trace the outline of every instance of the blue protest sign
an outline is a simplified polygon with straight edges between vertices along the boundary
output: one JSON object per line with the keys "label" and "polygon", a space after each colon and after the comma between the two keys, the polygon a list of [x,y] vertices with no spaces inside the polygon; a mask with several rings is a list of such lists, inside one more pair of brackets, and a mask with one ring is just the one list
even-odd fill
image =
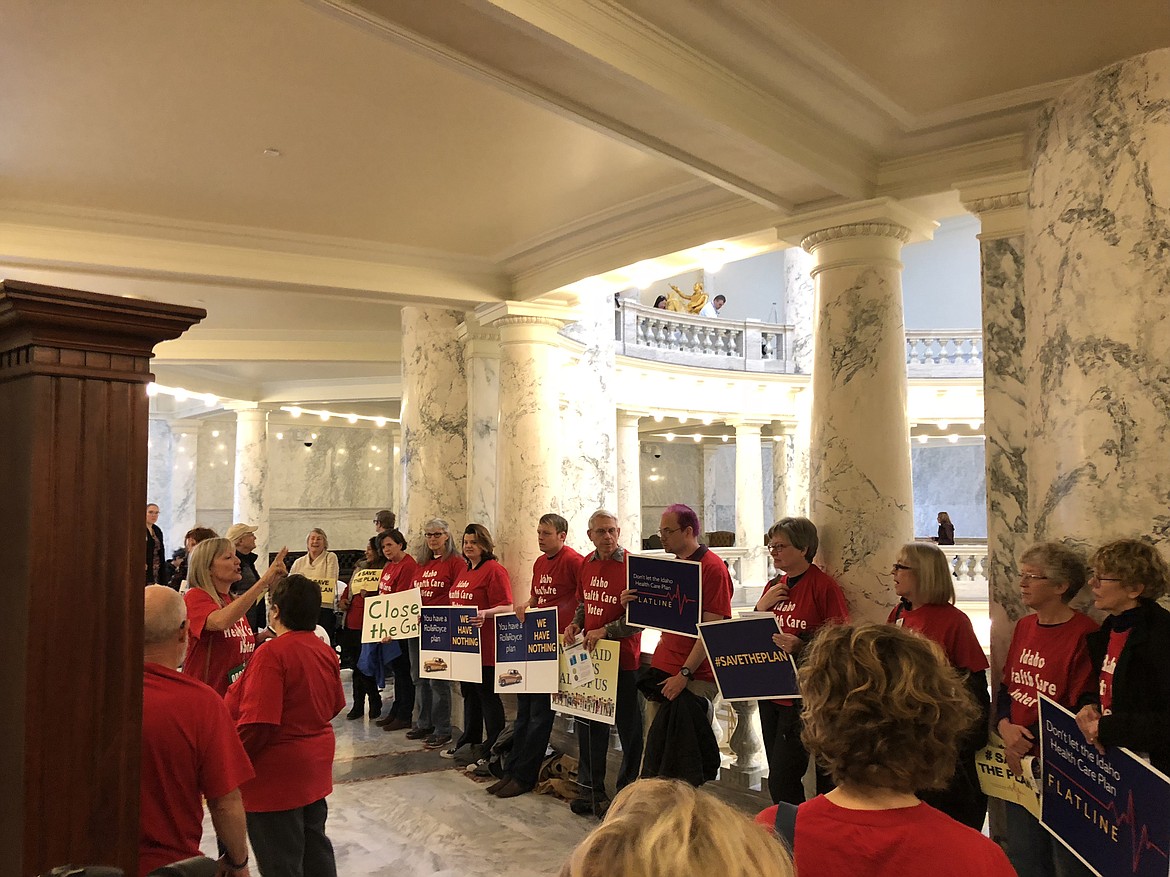
{"label": "blue protest sign", "polygon": [[772,636],[780,631],[775,615],[771,613],[752,613],[731,619],[700,623],[698,627],[723,700],[791,699],[800,697],[793,658],[773,643]]}
{"label": "blue protest sign", "polygon": [[557,612],[555,608],[528,610],[522,623],[515,614],[503,614],[496,616],[496,692],[523,693],[555,693],[558,689],[559,674],[558,669]]}
{"label": "blue protest sign", "polygon": [[1086,741],[1072,714],[1046,696],[1040,695],[1040,721],[1042,760],[1042,824],[1101,877],[1166,877],[1170,869],[1170,780],[1125,748],[1108,747],[1104,755]]}
{"label": "blue protest sign", "polygon": [[465,607],[421,606],[419,615],[421,632],[419,678],[475,682],[482,681],[479,631],[472,622],[477,612],[476,607]]}
{"label": "blue protest sign", "polygon": [[627,588],[637,591],[637,599],[627,604],[627,622],[632,625],[671,632],[691,637],[698,637],[698,623],[701,618],[701,563],[658,556],[627,554]]}

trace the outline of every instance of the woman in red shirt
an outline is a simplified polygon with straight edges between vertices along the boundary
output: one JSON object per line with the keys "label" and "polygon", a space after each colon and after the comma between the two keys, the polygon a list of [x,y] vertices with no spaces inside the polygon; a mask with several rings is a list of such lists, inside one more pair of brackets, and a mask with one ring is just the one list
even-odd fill
{"label": "woman in red shirt", "polygon": [[[406,552],[406,539],[399,530],[393,528],[380,534],[379,541],[383,556],[386,560],[379,587],[379,594],[399,593],[410,589],[418,565],[414,558]],[[411,659],[404,643],[401,652],[390,663],[394,678],[394,700],[386,716],[377,722],[387,733],[410,728],[415,698]]]}
{"label": "woman in red shirt", "polygon": [[275,560],[253,586],[241,595],[232,597],[230,587],[241,578],[240,562],[233,543],[225,538],[212,538],[196,544],[189,558],[189,588],[184,597],[188,614],[189,647],[182,671],[209,685],[222,696],[231,682],[241,674],[255,647],[255,636],[245,615],[275,581],[288,574],[284,562],[288,548],[282,548]]}
{"label": "woman in red shirt", "polygon": [[952,778],[944,790],[923,792],[922,799],[963,824],[979,830],[986,819],[987,799],[979,784],[975,760],[977,752],[987,743],[990,717],[990,698],[986,673],[989,663],[975,635],[970,619],[954,605],[956,597],[949,563],[945,554],[933,543],[911,542],[903,545],[893,569],[895,591],[900,600],[889,616],[889,622],[927,637],[940,645],[952,666],[963,674],[974,702],[980,711],[980,717],[960,744]]}
{"label": "woman in red shirt", "polygon": [[355,720],[364,716],[366,703],[368,699],[370,719],[377,719],[381,714],[382,705],[380,693],[374,679],[361,671],[357,666],[361,652],[361,630],[363,622],[365,595],[376,594],[384,561],[378,545],[378,536],[370,538],[365,550],[365,558],[357,563],[349,584],[345,588],[339,601],[339,607],[345,614],[344,623],[338,635],[341,648],[341,667],[352,669],[353,706],[346,716],[347,720]]}
{"label": "woman in red shirt", "polygon": [[[495,558],[493,538],[485,526],[472,523],[465,528],[462,548],[470,568],[456,579],[450,591],[450,603],[454,606],[475,606],[479,609],[475,622],[480,631],[482,674],[481,683],[460,682],[464,703],[464,732],[455,746],[443,753],[445,757],[453,757],[461,746],[476,746],[475,769],[485,769],[492,747],[505,725],[504,709],[500,696],[494,692],[495,650],[495,632],[494,615],[513,612],[510,578],[506,570]],[[486,737],[481,737],[486,728]]]}

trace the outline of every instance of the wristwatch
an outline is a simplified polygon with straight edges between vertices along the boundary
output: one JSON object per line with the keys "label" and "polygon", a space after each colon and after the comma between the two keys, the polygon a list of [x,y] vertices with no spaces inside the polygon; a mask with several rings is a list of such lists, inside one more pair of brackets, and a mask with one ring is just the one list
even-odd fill
{"label": "wristwatch", "polygon": [[692,678],[693,674],[692,670],[684,665],[680,670],[679,673],[681,675],[685,678],[688,679]]}

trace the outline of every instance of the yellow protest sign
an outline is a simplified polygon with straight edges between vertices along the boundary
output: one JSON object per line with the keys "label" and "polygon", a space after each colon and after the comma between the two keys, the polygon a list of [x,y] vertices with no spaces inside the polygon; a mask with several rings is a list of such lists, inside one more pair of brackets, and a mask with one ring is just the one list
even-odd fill
{"label": "yellow protest sign", "polygon": [[[1023,807],[1038,819],[1040,818],[1040,801],[1038,792],[1031,787],[1024,778],[1015,776],[1008,767],[1005,750],[1001,738],[991,733],[988,745],[982,748],[976,756],[976,765],[982,790],[988,796],[1011,802]],[[1025,769],[1031,764],[1031,759],[1025,761]]]}
{"label": "yellow protest sign", "polygon": [[561,713],[610,724],[615,724],[617,683],[619,664],[619,643],[602,638],[590,654],[596,675],[591,681],[579,687],[572,686],[573,675],[566,661],[564,649],[560,650],[559,691],[551,695],[551,703],[554,710]]}

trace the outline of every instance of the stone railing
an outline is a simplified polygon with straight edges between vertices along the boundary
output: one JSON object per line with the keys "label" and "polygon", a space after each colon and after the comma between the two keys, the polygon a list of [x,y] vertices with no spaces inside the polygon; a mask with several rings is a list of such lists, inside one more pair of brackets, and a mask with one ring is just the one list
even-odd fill
{"label": "stone railing", "polygon": [[983,362],[983,341],[981,333],[968,330],[907,330],[906,335],[908,377],[964,377],[981,375]]}
{"label": "stone railing", "polygon": [[618,352],[625,355],[672,364],[752,372],[783,373],[792,371],[787,358],[791,349],[793,326],[746,321],[741,322],[679,314],[626,301],[622,303],[617,329]]}

